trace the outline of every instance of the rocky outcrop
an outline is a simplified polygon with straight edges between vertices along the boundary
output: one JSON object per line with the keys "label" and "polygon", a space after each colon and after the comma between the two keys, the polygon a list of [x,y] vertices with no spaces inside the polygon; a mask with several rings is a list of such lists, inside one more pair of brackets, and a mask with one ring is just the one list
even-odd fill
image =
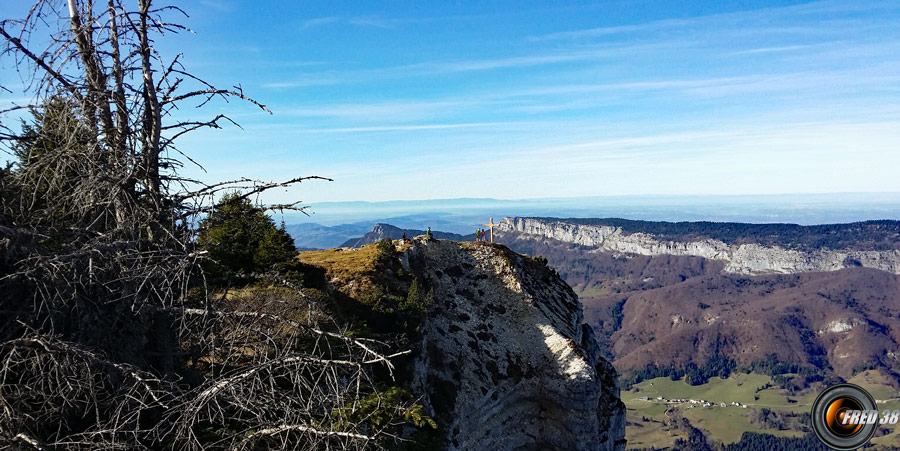
{"label": "rocky outcrop", "polygon": [[[425,230],[408,229],[404,229],[387,224],[378,223],[373,226],[371,231],[359,238],[352,238],[343,243],[340,247],[361,247],[385,239],[398,239],[402,238],[404,234],[409,238],[425,234]],[[440,239],[445,239],[463,241],[469,239],[475,235],[465,236],[449,232],[431,231],[434,237]]]}
{"label": "rocky outcrop", "polygon": [[900,274],[900,250],[876,251],[821,249],[809,252],[752,244],[735,245],[712,239],[705,239],[686,242],[657,240],[653,235],[642,233],[627,233],[621,227],[575,224],[559,220],[532,218],[508,218],[503,218],[498,228],[500,233],[544,238],[596,248],[601,251],[644,255],[648,256],[667,255],[694,256],[726,262],[723,272],[737,274],[756,274],[779,273],[787,274],[807,272],[833,271],[850,267],[863,266]]}
{"label": "rocky outcrop", "polygon": [[405,269],[413,273],[434,296],[423,327],[421,345],[414,363],[412,389],[425,395],[423,401],[447,433],[447,450],[624,450],[625,409],[618,397],[615,372],[610,363],[603,359],[590,327],[583,323],[582,308],[575,293],[546,264],[514,253],[500,245],[417,239],[400,257]]}

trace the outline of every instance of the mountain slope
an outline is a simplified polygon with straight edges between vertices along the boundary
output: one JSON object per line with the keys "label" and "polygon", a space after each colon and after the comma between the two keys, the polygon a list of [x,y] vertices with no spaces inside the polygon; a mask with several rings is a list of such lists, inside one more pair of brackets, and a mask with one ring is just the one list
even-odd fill
{"label": "mountain slope", "polygon": [[[621,327],[612,334],[617,367],[623,370],[636,370],[652,364],[662,367],[682,367],[689,361],[701,366],[710,358],[720,355],[744,364],[763,361],[772,353],[781,361],[796,363],[809,368],[833,368],[835,374],[845,378],[851,377],[855,369],[871,364],[888,369],[900,368],[900,362],[896,357],[900,352],[900,283],[897,276],[871,269],[855,268],[835,272],[751,277],[731,275],[712,275],[657,289],[634,293],[623,297]],[[604,314],[588,307],[587,319],[598,321]]]}
{"label": "mountain slope", "polygon": [[[366,319],[372,327],[384,327],[383,315],[412,297],[430,299],[422,324],[417,327],[414,355],[400,376],[445,432],[446,450],[490,449],[495,450],[545,449],[564,450],[624,450],[625,409],[618,397],[615,369],[603,357],[590,327],[583,323],[582,307],[573,291],[543,262],[514,253],[503,246],[484,243],[429,240],[419,237],[392,251],[383,242],[358,249],[348,248],[301,253],[297,258],[306,264],[321,267],[330,290],[345,295],[344,310],[356,303],[371,309],[372,316]],[[395,296],[415,291],[420,295]]]}
{"label": "mountain slope", "polygon": [[[752,227],[723,224],[716,225],[719,231],[750,230],[746,236],[733,235],[728,241],[739,244],[713,243],[724,251],[717,253],[706,252],[711,238],[695,236],[702,224],[647,224],[621,220],[614,228],[611,220],[503,219],[499,240],[520,252],[544,256],[577,291],[585,307],[585,317],[620,372],[633,375],[649,366],[684,369],[691,365],[699,367],[716,358],[725,358],[746,366],[775,360],[846,378],[863,368],[880,368],[900,380],[900,321],[900,283],[896,274],[895,221],[879,221],[857,225],[822,226],[804,231],[839,231],[834,243],[843,243],[844,249],[791,249],[758,244],[778,235],[789,236],[780,225]],[[826,253],[845,255],[827,271],[815,271]],[[846,257],[863,253],[871,258],[853,263]],[[631,230],[654,230],[665,232],[660,236]],[[665,241],[675,237],[700,241]],[[786,253],[791,257],[779,260],[772,256]],[[820,238],[808,237],[807,244]]]}

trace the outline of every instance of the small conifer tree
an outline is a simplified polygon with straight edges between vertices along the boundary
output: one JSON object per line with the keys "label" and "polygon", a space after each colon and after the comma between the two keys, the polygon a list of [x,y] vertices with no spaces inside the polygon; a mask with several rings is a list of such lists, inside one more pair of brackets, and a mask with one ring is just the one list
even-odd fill
{"label": "small conifer tree", "polygon": [[247,199],[240,197],[236,192],[224,196],[214,211],[200,223],[200,231],[197,244],[219,265],[210,269],[214,275],[241,273],[265,272],[280,264],[288,262],[297,254],[293,239],[285,232],[283,224],[279,229],[261,208],[253,206]]}

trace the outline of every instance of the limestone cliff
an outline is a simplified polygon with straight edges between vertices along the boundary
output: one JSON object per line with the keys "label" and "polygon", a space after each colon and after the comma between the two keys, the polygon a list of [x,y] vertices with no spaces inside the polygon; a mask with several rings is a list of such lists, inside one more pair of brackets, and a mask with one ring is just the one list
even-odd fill
{"label": "limestone cliff", "polygon": [[514,253],[502,246],[485,243],[464,243],[418,238],[400,257],[404,270],[416,275],[435,296],[423,324],[422,337],[413,366],[412,388],[425,396],[422,401],[445,428],[448,450],[624,450],[625,409],[618,397],[614,368],[602,358],[589,326],[583,324],[582,307],[575,293],[544,263]]}
{"label": "limestone cliff", "polygon": [[628,233],[621,228],[605,225],[592,225],[576,224],[560,220],[537,218],[508,218],[503,218],[498,229],[501,234],[519,234],[527,238],[544,238],[596,248],[600,251],[654,256],[661,255],[694,256],[726,262],[723,272],[737,274],[796,273],[840,270],[847,267],[862,266],[900,274],[900,250],[846,250],[825,248],[812,251],[793,250],[750,243],[744,244],[730,244],[714,239],[702,239],[691,241],[676,241],[660,240],[648,233]]}

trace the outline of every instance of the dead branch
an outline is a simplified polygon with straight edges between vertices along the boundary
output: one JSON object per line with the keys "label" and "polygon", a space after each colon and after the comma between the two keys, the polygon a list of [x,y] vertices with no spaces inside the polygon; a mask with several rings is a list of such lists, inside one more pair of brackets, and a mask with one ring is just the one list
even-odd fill
{"label": "dead branch", "polygon": [[33,448],[42,451],[46,450],[46,446],[37,440],[28,436],[27,434],[23,433],[17,433],[14,438],[25,443],[29,445]]}

